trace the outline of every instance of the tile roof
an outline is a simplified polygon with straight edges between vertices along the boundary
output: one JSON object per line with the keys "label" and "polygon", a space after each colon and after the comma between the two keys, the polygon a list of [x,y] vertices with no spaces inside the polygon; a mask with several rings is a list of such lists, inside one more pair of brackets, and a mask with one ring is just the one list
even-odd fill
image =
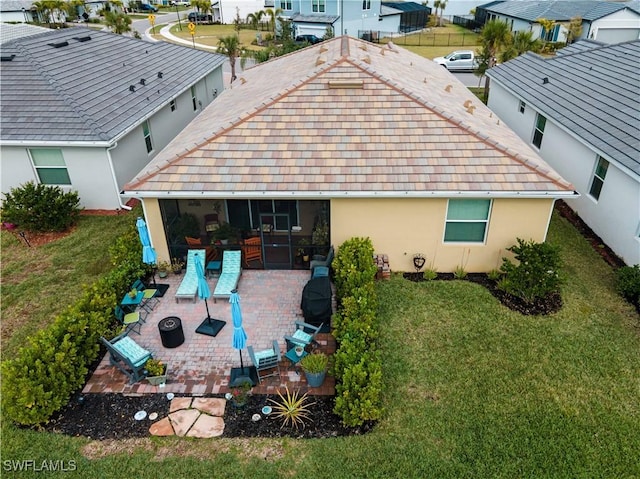
{"label": "tile roof", "polygon": [[590,0],[578,0],[574,1],[562,0],[558,1],[542,0],[535,1],[504,1],[490,6],[484,5],[482,7],[491,12],[535,22],[538,18],[544,18],[549,20],[568,21],[574,17],[579,16],[586,21],[593,21],[611,14],[625,8],[624,3],[606,1]]}
{"label": "tile roof", "polygon": [[[85,26],[47,32],[17,39],[2,45],[2,57],[15,55],[12,61],[2,61],[0,100],[2,105],[0,135],[1,141],[17,141],[110,142],[188,88],[201,78],[221,65],[227,57],[164,42],[152,43],[101,31],[88,30]],[[135,92],[130,92],[130,85],[135,85]],[[144,87],[140,82],[141,78],[146,80]]]}
{"label": "tile roof", "polygon": [[0,45],[16,39],[50,31],[49,29],[42,27],[23,23],[17,24],[0,23]]}
{"label": "tile roof", "polygon": [[[498,82],[548,118],[580,138],[585,144],[590,145],[609,160],[615,161],[640,176],[640,74],[638,68],[640,64],[640,40],[630,42],[603,46],[545,59],[531,52],[489,70],[488,77]],[[548,78],[548,84],[541,81],[544,77]]]}
{"label": "tile roof", "polygon": [[338,37],[248,69],[139,173],[124,189],[129,193],[147,196],[197,193],[211,197],[291,196],[324,197],[348,195],[426,196],[448,192],[520,194],[570,194],[574,189],[546,164],[542,159],[450,73],[433,62],[394,45],[382,46],[347,37]]}
{"label": "tile roof", "polygon": [[589,39],[583,39],[569,45],[557,51],[555,54],[559,56],[572,54],[587,50],[604,46],[609,45],[606,43]]}

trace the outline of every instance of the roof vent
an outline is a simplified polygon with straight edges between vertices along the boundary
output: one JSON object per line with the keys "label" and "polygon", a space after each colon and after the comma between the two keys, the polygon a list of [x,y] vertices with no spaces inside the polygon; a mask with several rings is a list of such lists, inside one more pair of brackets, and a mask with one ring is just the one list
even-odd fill
{"label": "roof vent", "polygon": [[333,81],[329,81],[328,84],[329,89],[364,89],[364,80],[335,80]]}
{"label": "roof vent", "polygon": [[130,85],[129,87],[129,91],[131,92],[135,92],[135,89],[136,91],[135,85]]}
{"label": "roof vent", "polygon": [[163,78],[163,72],[158,72],[157,75],[158,78],[161,79]]}
{"label": "roof vent", "polygon": [[445,87],[445,91],[447,92],[451,92],[451,91],[453,87],[451,84],[449,84]]}
{"label": "roof vent", "polygon": [[75,40],[79,42],[85,42],[91,40],[91,36],[89,35],[85,35],[87,36],[77,37],[71,37]]}
{"label": "roof vent", "polygon": [[51,46],[55,48],[59,48],[64,47],[69,45],[68,41],[62,41],[60,42],[48,43],[49,46]]}
{"label": "roof vent", "polygon": [[143,87],[146,83],[146,80],[143,78],[142,79],[141,78],[139,82]]}
{"label": "roof vent", "polygon": [[549,83],[549,79],[548,77],[544,77],[542,81],[543,81],[543,84],[547,84]]}
{"label": "roof vent", "polygon": [[472,101],[470,100],[466,100],[463,105],[465,108],[469,108],[470,105],[471,107]]}
{"label": "roof vent", "polygon": [[3,62],[8,61],[12,61],[15,57],[17,55],[12,54],[10,55],[1,55],[0,60],[1,61]]}

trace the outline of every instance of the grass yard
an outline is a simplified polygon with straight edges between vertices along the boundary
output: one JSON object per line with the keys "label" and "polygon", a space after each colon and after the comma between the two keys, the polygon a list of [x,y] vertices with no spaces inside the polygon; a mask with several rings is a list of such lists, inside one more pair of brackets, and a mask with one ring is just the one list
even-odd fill
{"label": "grass yard", "polygon": [[[194,38],[196,43],[209,46],[218,46],[220,38],[237,34],[233,24],[212,25],[200,24],[196,26]],[[240,30],[239,36],[241,45],[248,50],[259,50],[263,48],[250,43],[256,39],[256,34],[260,33],[264,39],[269,32],[244,28]],[[176,24],[171,27],[170,32],[177,37],[190,41],[193,39],[187,27],[188,21],[182,21],[182,30],[180,30],[180,25]]]}
{"label": "grass yard", "polygon": [[[567,221],[554,215],[548,240],[560,246],[568,280],[564,290],[565,307],[551,317],[526,317],[505,308],[481,286],[462,281],[412,283],[395,274],[390,281],[379,283],[381,336],[380,349],[383,358],[385,415],[373,432],[364,436],[319,440],[257,439],[237,440],[223,439],[201,440],[166,438],[109,441],[100,442],[20,429],[2,422],[2,461],[23,459],[75,461],[76,471],[65,473],[65,477],[98,478],[228,477],[405,478],[549,478],[640,477],[640,407],[639,403],[640,343],[637,314],[613,290],[613,273]],[[67,269],[97,261],[122,219],[115,216],[107,219],[85,219],[67,246],[53,245],[24,257],[25,248],[2,238],[3,306],[11,300],[13,310],[26,319],[34,305],[49,296],[60,302],[59,290],[72,288],[84,280],[69,272],[42,294],[47,281],[34,281],[6,291],[13,281],[29,278],[32,270],[43,276],[50,274],[46,266],[64,264]],[[87,245],[88,236],[101,236],[101,245]],[[11,475],[17,477],[37,477],[36,472]],[[64,252],[74,244],[75,252]],[[105,227],[112,220],[117,227]]]}

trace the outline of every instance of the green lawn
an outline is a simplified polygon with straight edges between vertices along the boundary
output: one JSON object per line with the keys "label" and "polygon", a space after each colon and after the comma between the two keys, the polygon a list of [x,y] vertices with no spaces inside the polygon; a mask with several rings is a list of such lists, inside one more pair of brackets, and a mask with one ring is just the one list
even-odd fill
{"label": "green lawn", "polygon": [[[385,415],[373,432],[363,436],[318,440],[266,439],[229,440],[151,439],[99,442],[19,429],[2,422],[2,459],[76,460],[77,471],[65,473],[65,477],[99,478],[227,477],[408,478],[566,478],[640,478],[640,407],[639,403],[640,347],[637,313],[614,293],[612,271],[566,221],[554,215],[548,240],[560,246],[565,265],[564,309],[549,317],[527,317],[506,309],[481,286],[462,281],[411,283],[396,275],[389,281],[379,283],[381,335],[380,348],[383,358]],[[2,301],[13,299],[15,311],[29,310],[32,295],[39,295],[41,282],[25,285],[22,292],[2,292]],[[96,247],[86,247],[64,257],[67,268],[96,260]],[[105,225],[85,220],[76,234],[104,235],[101,251],[106,251]],[[48,274],[38,253],[21,258],[24,270]],[[23,253],[25,248],[7,245],[3,236],[3,287],[7,285],[5,257]],[[51,244],[45,264],[57,264],[62,248]],[[23,474],[14,477],[36,477],[37,473]],[[57,280],[59,290],[67,280]]]}

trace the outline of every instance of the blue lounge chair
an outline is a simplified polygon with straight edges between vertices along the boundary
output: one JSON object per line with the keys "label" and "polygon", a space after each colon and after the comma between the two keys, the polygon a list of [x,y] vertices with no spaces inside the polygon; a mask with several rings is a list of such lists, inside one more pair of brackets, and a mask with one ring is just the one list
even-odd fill
{"label": "blue lounge chair", "polygon": [[124,333],[115,337],[110,341],[101,336],[100,340],[106,346],[110,356],[110,364],[117,367],[129,378],[129,382],[132,383],[139,381],[145,377],[144,373],[146,361],[152,357],[151,353],[143,348]]}
{"label": "blue lounge chair", "polygon": [[175,293],[176,303],[180,299],[192,299],[195,303],[198,286],[198,279],[196,271],[195,261],[198,260],[201,262],[203,272],[205,269],[205,263],[206,251],[203,249],[194,249],[188,251],[186,269],[184,277],[177,290],[176,295]]}
{"label": "blue lounge chair", "polygon": [[214,304],[218,298],[229,298],[233,290],[236,289],[242,270],[241,268],[242,252],[238,250],[236,251],[224,251],[223,257],[222,270],[213,294]]}

